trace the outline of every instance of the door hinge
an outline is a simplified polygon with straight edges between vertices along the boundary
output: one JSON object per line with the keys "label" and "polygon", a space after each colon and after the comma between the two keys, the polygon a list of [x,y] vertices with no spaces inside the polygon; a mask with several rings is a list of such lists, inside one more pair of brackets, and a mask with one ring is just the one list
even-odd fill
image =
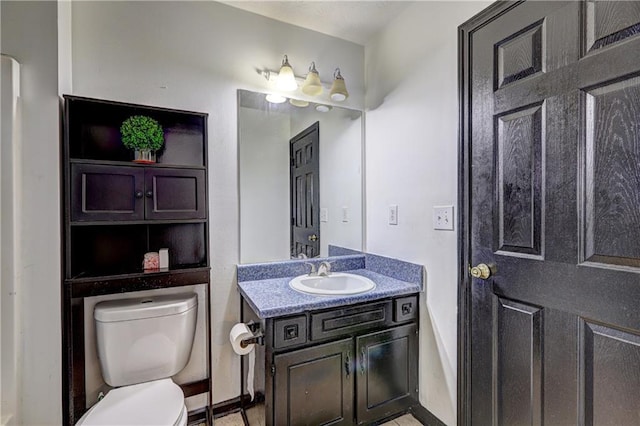
{"label": "door hinge", "polygon": [[275,365],[271,365],[271,375],[274,376],[275,376],[275,369],[276,371]]}

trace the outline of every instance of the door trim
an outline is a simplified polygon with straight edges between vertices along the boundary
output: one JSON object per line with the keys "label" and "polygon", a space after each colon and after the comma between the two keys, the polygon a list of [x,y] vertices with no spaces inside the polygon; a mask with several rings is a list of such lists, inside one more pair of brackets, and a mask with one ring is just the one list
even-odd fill
{"label": "door trim", "polygon": [[511,1],[500,0],[480,12],[458,27],[458,97],[459,101],[458,166],[458,284],[457,389],[457,426],[471,425],[471,336],[470,332],[471,322],[471,296],[470,288],[471,282],[469,278],[468,269],[471,261],[470,242],[470,168],[471,146],[469,138],[471,127],[470,118],[471,114],[470,107],[470,52],[471,38],[474,32],[521,4],[525,0]]}

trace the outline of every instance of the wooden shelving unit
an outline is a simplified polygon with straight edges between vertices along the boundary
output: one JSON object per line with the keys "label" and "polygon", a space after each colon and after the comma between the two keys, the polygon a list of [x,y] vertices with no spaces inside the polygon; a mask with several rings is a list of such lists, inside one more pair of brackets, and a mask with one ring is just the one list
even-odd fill
{"label": "wooden shelving unit", "polygon": [[[210,272],[208,241],[209,228],[207,194],[207,114],[64,95],[63,184],[63,275],[62,284],[63,344],[63,422],[69,425],[74,425],[86,410],[84,336],[84,299],[88,297],[194,285],[206,285],[206,335],[209,336],[210,313],[209,298]],[[132,152],[121,145],[119,128],[122,122],[131,115],[148,115],[162,124],[165,135],[164,147],[157,153],[157,164],[132,163]],[[143,253],[169,248],[170,261],[169,270],[148,273],[142,270]],[[206,376],[201,380],[181,386],[187,397],[211,391],[210,344],[208,340]],[[200,414],[208,419],[208,409]]]}

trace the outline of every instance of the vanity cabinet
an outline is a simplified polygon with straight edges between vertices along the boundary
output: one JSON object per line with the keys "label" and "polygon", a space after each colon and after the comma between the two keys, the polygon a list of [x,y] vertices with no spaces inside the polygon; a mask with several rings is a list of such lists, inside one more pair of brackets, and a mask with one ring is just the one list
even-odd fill
{"label": "vanity cabinet", "polygon": [[[209,287],[210,281],[207,196],[207,114],[64,95],[64,131],[62,164],[63,176],[62,201],[64,222],[62,229],[63,253],[62,307],[63,321],[63,415],[65,424],[75,424],[87,408],[85,370],[85,318],[93,318],[91,314],[85,312],[85,299],[89,297],[186,286],[205,286],[206,318],[198,319],[209,327]],[[122,122],[133,115],[147,115],[158,121],[164,132],[164,146],[156,153],[158,162],[151,164],[133,163],[133,152],[121,144],[120,127]],[[169,269],[160,271],[144,271],[142,265],[144,253],[157,251],[161,248],[169,248]],[[211,386],[208,361],[205,377],[181,386],[186,397],[208,393]],[[207,356],[210,360],[210,345],[207,341]],[[206,418],[208,409],[200,413]],[[208,406],[212,402],[208,394]]]}
{"label": "vanity cabinet", "polygon": [[[256,346],[255,386],[258,401],[265,402],[245,408],[250,424],[263,422],[267,425],[356,425],[375,424],[384,419],[407,410],[418,402],[418,295],[410,295],[326,310],[312,311],[285,317],[259,319],[247,302],[243,301],[242,317],[244,322],[259,323],[264,335],[264,346]],[[247,390],[246,383],[247,364],[243,356],[243,389]]]}

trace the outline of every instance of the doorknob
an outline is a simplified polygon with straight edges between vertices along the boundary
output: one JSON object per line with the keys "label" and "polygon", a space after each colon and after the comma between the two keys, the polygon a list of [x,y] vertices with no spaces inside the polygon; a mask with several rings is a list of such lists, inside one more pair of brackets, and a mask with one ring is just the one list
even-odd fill
{"label": "doorknob", "polygon": [[489,266],[483,263],[481,263],[476,266],[470,268],[470,275],[475,278],[484,279],[482,280],[489,278],[491,275],[491,270]]}
{"label": "doorknob", "polygon": [[318,238],[317,235],[313,234],[308,237],[309,242],[310,241],[317,241]]}

